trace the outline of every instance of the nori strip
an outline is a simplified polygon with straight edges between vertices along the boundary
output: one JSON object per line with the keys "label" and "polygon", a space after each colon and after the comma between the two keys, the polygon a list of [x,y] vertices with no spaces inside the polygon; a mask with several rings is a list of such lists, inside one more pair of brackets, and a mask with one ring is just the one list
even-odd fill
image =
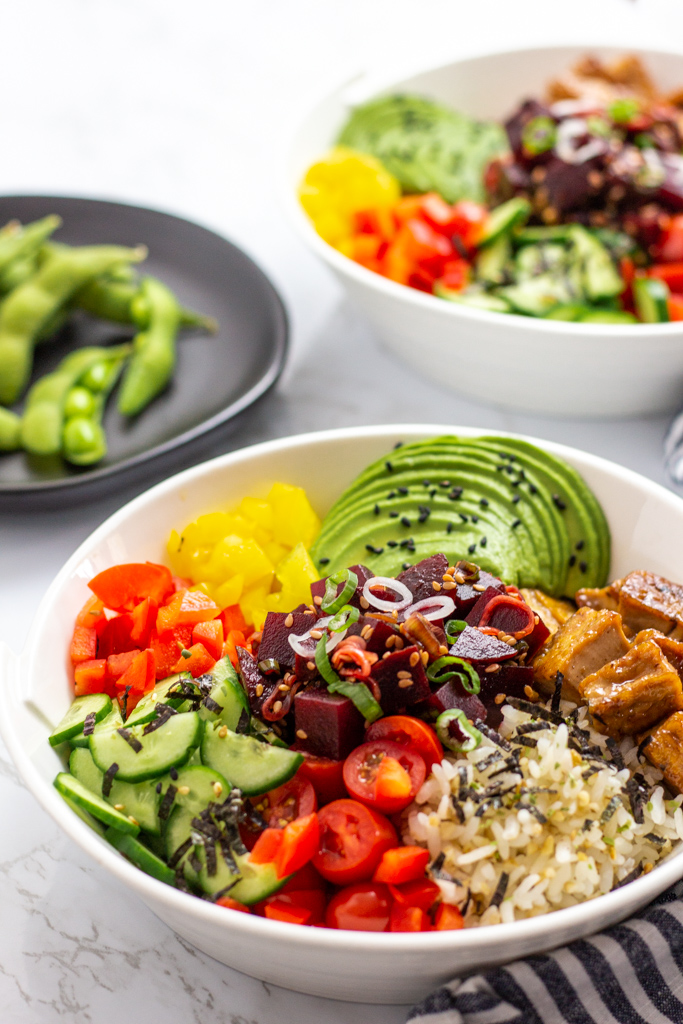
{"label": "nori strip", "polygon": [[500,774],[509,772],[514,773],[521,773],[518,759],[520,754],[520,750],[518,750],[505,760],[503,767],[499,768],[492,772],[490,772],[488,778],[491,779]]}
{"label": "nori strip", "polygon": [[451,797],[451,804],[454,810],[459,823],[462,824],[465,822],[465,815],[463,810],[459,802],[453,794]]}
{"label": "nori strip", "polygon": [[614,814],[621,802],[621,797],[618,795],[614,795],[611,799],[603,811],[600,819],[601,823],[605,823],[609,821]]}
{"label": "nori strip", "polygon": [[607,737],[606,743],[612,757],[613,762],[619,770],[622,770],[625,766],[622,753],[617,743],[614,738],[610,736],[611,737]]}
{"label": "nori strip", "polygon": [[175,866],[189,850],[192,845],[192,841],[188,837],[172,854],[168,860],[169,867],[174,868]]}
{"label": "nori strip", "polygon": [[124,722],[128,717],[127,712],[128,697],[133,684],[130,684],[125,687],[124,693],[122,699],[122,716]]}
{"label": "nori strip", "polygon": [[668,843],[672,841],[667,838],[658,835],[651,832],[644,835],[643,837],[661,849]]}
{"label": "nori strip", "polygon": [[503,871],[491,899],[489,906],[498,907],[505,897],[509,881],[509,874]]}
{"label": "nori strip", "polygon": [[507,703],[516,709],[529,714],[533,717],[540,718],[557,725],[563,724],[565,721],[564,717],[560,714],[542,706],[520,698],[508,696]]}
{"label": "nori strip", "polygon": [[219,704],[209,696],[206,696],[203,700],[203,705],[210,711],[218,715],[224,710],[224,707]]}
{"label": "nori strip", "polygon": [[537,739],[523,734],[511,737],[511,742],[532,748],[537,747],[538,743]]}
{"label": "nori strip", "polygon": [[119,769],[119,765],[114,761],[104,773],[102,784],[102,795],[106,797],[110,794],[114,778]]}
{"label": "nori strip", "polygon": [[125,740],[134,751],[135,753],[139,753],[142,749],[142,743],[133,735],[129,729],[123,727],[116,730],[119,735]]}
{"label": "nori strip", "polygon": [[86,715],[84,722],[83,729],[83,735],[88,736],[92,735],[96,722],[96,716],[95,712],[91,712]]}
{"label": "nori strip", "polygon": [[541,824],[545,824],[548,819],[538,808],[530,804],[520,803],[517,809],[525,809]]}
{"label": "nori strip", "polygon": [[217,869],[217,862],[215,842],[209,841],[204,843],[205,856],[206,860],[206,870],[209,877],[215,876]]}
{"label": "nori strip", "polygon": [[158,818],[163,821],[168,819],[178,788],[171,784],[167,789],[163,797],[158,810]]}
{"label": "nori strip", "polygon": [[507,751],[511,751],[512,749],[511,745],[503,736],[480,719],[476,719],[473,723],[478,730],[492,742],[501,748]]}
{"label": "nori strip", "polygon": [[561,692],[564,680],[564,675],[562,672],[558,671],[555,678],[554,690],[551,701],[551,711],[554,713],[559,713],[560,707]]}
{"label": "nori strip", "polygon": [[618,889],[638,878],[643,872],[643,865],[642,863],[638,865],[622,879],[614,884],[611,891]]}
{"label": "nori strip", "polygon": [[592,826],[594,823],[594,819],[586,819],[584,822],[581,830],[584,832],[588,831]]}
{"label": "nori strip", "polygon": [[517,736],[525,735],[537,731],[549,731],[549,726],[544,722],[537,722],[524,723],[517,727],[516,732]]}
{"label": "nori strip", "polygon": [[238,734],[244,734],[248,732],[249,728],[250,718],[249,714],[245,708],[243,708],[236,726],[235,731]]}
{"label": "nori strip", "polygon": [[179,713],[168,705],[157,704],[155,707],[155,718],[145,725],[143,729],[143,735],[147,735],[164,725],[172,716]]}
{"label": "nori strip", "polygon": [[639,759],[643,757],[644,752],[646,748],[652,740],[652,734],[650,734],[645,737],[638,746],[637,751],[637,755]]}
{"label": "nori strip", "polygon": [[201,898],[205,899],[206,901],[215,903],[228,894],[238,883],[242,879],[237,878],[223,889],[211,894],[203,894]]}
{"label": "nori strip", "polygon": [[484,771],[489,767],[502,760],[502,756],[498,749],[475,764],[478,771]]}

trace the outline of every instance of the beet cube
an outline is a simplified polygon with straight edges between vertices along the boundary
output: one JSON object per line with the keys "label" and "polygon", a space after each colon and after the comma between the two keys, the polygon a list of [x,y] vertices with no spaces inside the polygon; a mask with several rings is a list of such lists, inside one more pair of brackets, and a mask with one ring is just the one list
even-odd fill
{"label": "beet cube", "polygon": [[485,720],[487,712],[485,706],[477,695],[467,693],[459,680],[451,679],[438,689],[430,698],[430,705],[436,708],[439,712],[455,708],[462,710],[470,721],[474,721],[478,719]]}
{"label": "beet cube", "polygon": [[[290,635],[301,636],[313,627],[314,621],[314,616],[303,613],[286,613],[268,612],[264,625],[258,653],[259,661],[274,659],[278,662],[283,673],[285,669],[292,669],[295,665],[296,654],[288,639]],[[292,620],[291,627],[284,624],[290,615]],[[315,648],[315,642],[311,641],[312,654]]]}
{"label": "beet cube", "polygon": [[530,661],[550,636],[550,631],[541,618],[537,615],[537,621],[531,634],[524,638],[529,647],[528,658]]}
{"label": "beet cube", "polygon": [[503,702],[496,704],[495,697],[500,694],[507,696],[526,698],[525,686],[533,686],[533,670],[530,666],[508,665],[503,665],[499,672],[487,674],[480,670],[481,689],[479,696],[481,700],[487,707],[487,716],[486,721],[496,729],[502,720],[502,710]]}
{"label": "beet cube", "polygon": [[455,643],[450,649],[450,654],[470,661],[478,666],[510,659],[516,657],[518,653],[515,648],[498,639],[497,637],[483,633],[479,629],[468,625],[459,635]]}
{"label": "beet cube", "polygon": [[410,664],[411,655],[419,651],[418,646],[411,646],[399,651],[393,651],[388,656],[379,660],[373,667],[371,675],[373,680],[378,684],[381,692],[380,703],[385,714],[391,714],[400,709],[417,703],[426,699],[430,696],[429,682],[420,659],[414,666]]}
{"label": "beet cube", "polygon": [[[269,679],[261,672],[255,659],[247,650],[241,647],[236,647],[237,651],[239,670],[243,685],[246,691],[252,713],[259,715],[264,702],[280,682],[280,677],[273,677]],[[257,689],[260,685],[260,695],[257,695]]]}
{"label": "beet cube", "polygon": [[465,620],[469,625],[474,626],[479,625],[485,609],[493,598],[501,596],[500,591],[494,587],[487,587],[485,591],[481,593],[479,598],[475,604],[468,613]]}
{"label": "beet cube", "polygon": [[[370,579],[374,577],[374,573],[364,565],[355,565],[348,568],[358,576],[358,585],[354,594],[347,603],[355,607],[360,608],[360,600],[365,583]],[[312,598],[319,597],[323,598],[325,593],[327,576],[311,584],[311,590]],[[343,589],[343,585],[339,584],[336,592],[338,596]]]}
{"label": "beet cube", "polygon": [[[458,584],[454,590],[449,591],[449,595],[454,599],[459,616],[468,614],[490,587],[498,593],[505,593],[505,585],[501,580],[487,572],[480,571],[479,578],[471,583]],[[474,590],[474,585],[483,586],[485,590]]]}
{"label": "beet cube", "polygon": [[366,649],[381,656],[386,650],[386,641],[393,635],[401,635],[390,624],[378,619],[374,619],[365,617],[364,625],[370,625],[373,631],[366,642]]}
{"label": "beet cube", "polygon": [[396,579],[401,582],[411,591],[414,603],[429,597],[434,597],[435,593],[432,583],[436,581],[441,585],[443,580],[443,576],[448,568],[448,560],[444,554],[436,554],[425,559],[401,573]]}
{"label": "beet cube", "polygon": [[329,693],[326,689],[309,687],[296,693],[294,700],[295,727],[299,743],[304,749],[317,756],[338,760],[345,759],[352,750],[363,742],[364,734],[364,718],[351,701],[343,695]]}

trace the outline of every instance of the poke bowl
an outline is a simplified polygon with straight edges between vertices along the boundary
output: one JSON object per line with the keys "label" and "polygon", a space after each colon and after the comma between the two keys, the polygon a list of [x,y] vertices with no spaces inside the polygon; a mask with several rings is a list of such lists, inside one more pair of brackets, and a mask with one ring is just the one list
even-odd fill
{"label": "poke bowl", "polygon": [[[167,562],[166,542],[170,533],[200,515],[236,506],[245,495],[265,496],[275,480],[304,488],[317,514],[324,516],[347,485],[374,459],[384,459],[397,446],[449,434],[475,441],[483,432],[467,428],[421,425],[341,429],[268,442],[220,457],[171,477],[132,501],[95,530],[61,569],[42,601],[22,654],[1,647],[0,725],[4,741],[27,788],[64,831],[99,866],[140,897],[156,915],[185,939],[221,962],[272,984],[331,998],[382,1003],[404,1003],[422,996],[446,979],[562,945],[624,919],[683,876],[683,846],[675,844],[647,873],[596,898],[526,919],[471,928],[410,934],[309,927],[229,910],[163,883],[138,869],[76,815],[53,786],[54,775],[64,771],[64,758],[47,740],[74,698],[69,649],[74,620],[92,577],[118,563]],[[660,486],[600,458],[552,443],[532,442],[577,470],[602,505],[612,536],[610,580],[643,568],[674,580],[683,578],[683,556],[671,540],[683,527],[683,502]]]}
{"label": "poke bowl", "polygon": [[[630,313],[613,315],[602,308],[573,313],[575,298],[559,298],[550,312],[531,312],[516,290],[520,278],[510,278],[515,260],[492,272],[476,259],[493,251],[489,244],[473,257],[463,229],[441,268],[442,278],[434,282],[436,252],[444,239],[411,234],[411,253],[424,243],[424,261],[416,256],[415,273],[407,276],[397,242],[378,241],[379,248],[367,256],[370,238],[402,238],[415,190],[398,178],[393,186],[403,188],[402,207],[391,207],[394,227],[385,231],[361,212],[354,241],[327,244],[302,206],[311,172],[342,151],[331,149],[339,143],[371,154],[374,143],[371,124],[361,125],[361,113],[375,102],[396,98],[394,129],[400,117],[416,114],[397,107],[424,98],[481,123],[499,124],[517,116],[525,100],[544,102],[547,84],[582,60],[617,61],[625,52],[611,47],[565,46],[499,52],[458,61],[405,76],[374,75],[347,83],[320,101],[291,137],[281,191],[284,204],[304,244],[329,267],[389,351],[424,376],[465,396],[505,408],[554,416],[605,418],[671,412],[683,399],[683,350],[677,313],[661,315],[670,322],[629,322]],[[683,82],[683,55],[669,52],[630,50],[663,92],[670,93]],[[515,178],[514,194],[531,198],[530,236],[540,228],[550,237],[552,227],[533,206],[540,186],[521,187]],[[595,159],[586,160],[599,182],[608,178]],[[575,214],[592,231],[587,211]],[[601,216],[603,198],[590,200]],[[510,190],[486,202],[495,207]],[[566,111],[570,127],[579,116]],[[430,192],[441,205],[447,184],[441,194]],[[573,181],[559,190],[565,194],[575,187]],[[505,313],[495,311],[503,295]],[[507,286],[490,289],[491,279]],[[546,166],[533,168],[540,178]],[[569,222],[561,213],[559,227]],[[459,257],[469,257],[469,268]],[[387,224],[382,211],[379,224]]]}

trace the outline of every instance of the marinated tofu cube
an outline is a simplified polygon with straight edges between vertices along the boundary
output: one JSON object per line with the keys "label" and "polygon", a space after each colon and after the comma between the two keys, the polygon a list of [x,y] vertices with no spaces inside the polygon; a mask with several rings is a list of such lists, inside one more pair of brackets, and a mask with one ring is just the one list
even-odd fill
{"label": "marinated tofu cube", "polygon": [[683,792],[683,711],[679,711],[669,717],[654,729],[642,744],[643,752],[650,762],[662,772],[667,783],[674,791]]}
{"label": "marinated tofu cube", "polygon": [[540,590],[523,588],[520,592],[524,600],[541,619],[552,634],[575,613],[575,607],[568,601],[552,597]]}
{"label": "marinated tofu cube", "polygon": [[653,629],[648,629],[640,632],[632,639],[632,646],[651,640],[658,645],[664,655],[681,677],[683,680],[683,641],[674,639],[670,636],[666,636],[657,630]]}
{"label": "marinated tofu cube", "polygon": [[683,639],[683,587],[653,573],[642,571],[636,571],[628,575],[621,583],[619,590],[619,604],[618,609],[625,626],[637,633],[641,630],[653,628],[675,639]]}
{"label": "marinated tofu cube", "polygon": [[664,718],[683,709],[683,688],[679,675],[654,641],[648,640],[633,647],[624,655],[583,679],[578,688],[599,728],[618,740],[627,735],[634,735],[651,728]]}
{"label": "marinated tofu cube", "polygon": [[584,678],[625,653],[630,649],[622,628],[620,616],[615,612],[582,607],[561,626],[535,658],[533,664],[536,689],[547,694],[553,693],[558,672],[563,674],[562,696],[566,699],[579,703],[581,699],[578,688],[579,684]]}
{"label": "marinated tofu cube", "polygon": [[618,599],[619,591],[622,581],[617,580],[606,587],[602,588],[583,588],[577,591],[575,596],[576,604],[580,607],[584,606],[596,609],[604,609],[612,611],[618,611]]}

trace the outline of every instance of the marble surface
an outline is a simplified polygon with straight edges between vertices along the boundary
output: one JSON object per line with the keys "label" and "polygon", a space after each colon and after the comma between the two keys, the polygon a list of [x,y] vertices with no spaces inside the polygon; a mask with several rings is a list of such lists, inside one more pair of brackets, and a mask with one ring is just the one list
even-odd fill
{"label": "marble surface", "polygon": [[[148,204],[199,220],[230,236],[259,260],[281,289],[292,319],[290,362],[276,392],[244,419],[231,439],[205,455],[276,436],[347,424],[438,421],[520,431],[581,447],[613,459],[664,483],[661,459],[664,418],[609,423],[558,421],[511,414],[468,402],[421,380],[389,359],[331,279],[294,237],[277,206],[275,179],[287,123],[320,91],[362,69],[389,62],[424,61],[526,43],[604,41],[617,45],[669,45],[683,24],[683,11],[675,0],[573,0],[572,9],[542,0],[482,0],[475,6],[460,0],[366,0],[324,1],[204,0],[191,4],[169,0],[35,0],[30,4],[0,4],[0,34],[5,42],[0,74],[6,97],[0,116],[3,132],[0,193],[82,194]],[[23,789],[5,752],[0,749],[0,1021],[21,1024],[105,1024],[159,1016],[168,1024],[362,1024],[394,1024],[405,1019],[407,1008],[342,1004],[274,989],[232,971],[189,947],[69,842]],[[0,639],[20,651],[43,592],[63,561],[94,527],[135,493],[130,489],[88,505],[36,513],[0,512]],[[417,10],[425,32],[415,35]]]}

